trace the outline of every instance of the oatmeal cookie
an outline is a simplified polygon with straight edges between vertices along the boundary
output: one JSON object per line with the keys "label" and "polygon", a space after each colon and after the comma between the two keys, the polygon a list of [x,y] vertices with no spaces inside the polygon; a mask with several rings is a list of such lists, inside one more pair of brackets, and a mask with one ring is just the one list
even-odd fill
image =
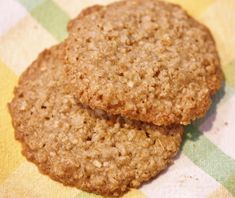
{"label": "oatmeal cookie", "polygon": [[210,106],[213,96],[220,87],[222,78],[219,58],[216,49],[216,45],[208,28],[198,22],[190,16],[178,5],[156,0],[127,0],[110,4],[106,6],[94,6],[85,10],[68,24],[69,38],[65,41],[66,49],[66,74],[70,82],[69,89],[73,90],[80,102],[89,106],[93,109],[98,108],[112,114],[120,114],[129,118],[153,123],[157,125],[182,124],[188,124],[195,119],[203,116]]}
{"label": "oatmeal cookie", "polygon": [[100,110],[91,110],[87,106],[81,105],[77,99],[67,88],[65,79],[63,79],[63,61],[61,58],[63,54],[63,46],[57,46],[44,51],[21,76],[18,87],[15,90],[15,97],[9,105],[10,112],[13,120],[13,125],[15,129],[15,136],[23,145],[23,153],[27,159],[36,164],[41,172],[48,175],[53,179],[66,185],[73,186],[86,191],[98,194],[112,196],[118,196],[124,193],[131,187],[137,187],[154,177],[161,171],[167,168],[179,149],[183,130],[181,126],[174,126],[162,127],[131,120],[118,116],[109,115]]}

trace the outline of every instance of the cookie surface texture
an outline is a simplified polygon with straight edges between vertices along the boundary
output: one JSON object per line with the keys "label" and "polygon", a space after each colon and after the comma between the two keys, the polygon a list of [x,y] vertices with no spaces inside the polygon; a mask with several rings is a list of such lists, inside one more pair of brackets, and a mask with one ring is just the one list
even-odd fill
{"label": "cookie surface texture", "polygon": [[85,10],[76,18],[69,23],[68,28],[70,34],[67,40],[66,57],[67,66],[66,74],[71,83],[70,88],[75,92],[80,102],[88,105],[92,108],[101,109],[111,114],[120,114],[129,118],[161,125],[178,124],[187,124],[195,119],[203,116],[211,104],[211,98],[219,88],[221,83],[221,76],[220,63],[215,44],[210,32],[207,28],[188,15],[183,9],[176,5],[156,0],[131,0],[118,2],[105,6],[94,6]]}
{"label": "cookie surface texture", "polygon": [[118,196],[124,193],[131,187],[138,187],[144,182],[155,176],[169,165],[179,149],[183,130],[181,126],[161,127],[125,119],[121,117],[109,116],[102,111],[98,110],[92,110],[87,107],[81,105],[75,97],[69,93],[67,88],[62,82],[63,65],[60,59],[63,50],[58,46],[43,52],[38,58],[23,74],[20,79],[18,87],[15,90],[15,97],[9,105],[16,137],[23,145],[23,153],[27,159],[35,163],[41,172],[48,175],[53,179],[66,185],[73,186],[86,191],[109,196]]}

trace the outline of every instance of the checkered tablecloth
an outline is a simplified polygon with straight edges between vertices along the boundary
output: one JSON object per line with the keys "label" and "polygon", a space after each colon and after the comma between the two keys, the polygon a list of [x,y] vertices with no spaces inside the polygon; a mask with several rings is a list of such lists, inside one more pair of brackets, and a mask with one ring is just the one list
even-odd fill
{"label": "checkered tablecloth", "polygon": [[[225,84],[214,99],[214,103],[206,117],[186,127],[186,132],[181,151],[173,165],[154,180],[137,190],[132,190],[123,197],[130,198],[140,198],[144,197],[159,198],[202,198],[206,197],[217,198],[235,197],[235,0],[170,0],[183,6],[189,13],[208,26],[212,32],[217,44],[225,77]],[[42,50],[61,41],[67,36],[66,25],[69,19],[75,17],[82,8],[94,4],[105,4],[111,2],[110,0],[0,0],[0,198],[7,198],[86,198],[100,197],[76,189],[64,186],[39,173],[35,165],[27,161],[20,153],[21,147],[15,139],[10,117],[7,108],[7,103],[11,100],[14,87],[20,74],[37,56]]]}

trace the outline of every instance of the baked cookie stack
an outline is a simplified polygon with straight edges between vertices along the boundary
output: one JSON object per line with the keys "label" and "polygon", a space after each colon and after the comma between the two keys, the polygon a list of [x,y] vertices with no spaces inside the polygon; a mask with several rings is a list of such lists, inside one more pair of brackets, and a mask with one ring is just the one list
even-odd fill
{"label": "baked cookie stack", "polygon": [[41,172],[66,185],[73,186],[86,191],[107,196],[120,196],[132,187],[138,187],[144,182],[154,177],[169,165],[179,149],[183,133],[183,125],[189,124],[194,120],[205,115],[212,101],[212,97],[220,87],[222,79],[219,60],[214,41],[208,29],[191,17],[177,5],[155,0],[126,0],[103,6],[93,6],[82,11],[78,17],[69,22],[68,27],[69,36],[65,41],[41,53],[37,58],[20,77],[19,84],[15,90],[15,97],[9,105],[15,131],[15,136],[23,145],[23,153],[28,159],[36,164]]}

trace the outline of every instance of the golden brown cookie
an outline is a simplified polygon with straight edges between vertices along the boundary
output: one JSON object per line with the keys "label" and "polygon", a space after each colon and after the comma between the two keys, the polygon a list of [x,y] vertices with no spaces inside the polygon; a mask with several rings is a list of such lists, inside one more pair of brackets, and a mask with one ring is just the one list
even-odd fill
{"label": "golden brown cookie", "polygon": [[69,93],[63,77],[63,62],[61,59],[63,52],[63,47],[60,46],[44,51],[38,58],[22,75],[18,86],[15,90],[15,97],[9,105],[15,131],[15,137],[23,144],[23,153],[27,159],[33,162],[37,165],[41,172],[48,175],[53,179],[66,185],[73,186],[86,191],[109,196],[118,196],[124,193],[131,187],[138,187],[144,182],[149,180],[155,176],[169,165],[179,149],[182,136],[183,128],[180,126],[159,127],[154,125],[129,120],[119,116],[111,116],[99,110],[92,110],[80,104],[73,94]]}
{"label": "golden brown cookie", "polygon": [[219,58],[217,53],[215,43],[209,30],[190,16],[179,6],[161,1],[153,0],[130,0],[112,3],[106,6],[94,6],[85,10],[75,19],[68,24],[69,37],[66,41],[66,59],[67,63],[66,72],[67,77],[70,81],[70,89],[75,92],[80,102],[88,105],[92,108],[98,108],[112,114],[120,114],[129,118],[153,123],[157,125],[182,124],[188,124],[193,120],[203,116],[211,105],[211,98],[220,87],[222,77]]}

